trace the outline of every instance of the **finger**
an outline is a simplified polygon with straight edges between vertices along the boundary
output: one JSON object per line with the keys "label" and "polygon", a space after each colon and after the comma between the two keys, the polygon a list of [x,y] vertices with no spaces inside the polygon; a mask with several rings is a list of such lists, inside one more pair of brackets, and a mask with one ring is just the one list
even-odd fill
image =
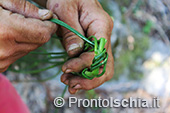
{"label": "finger", "polygon": [[[81,76],[76,76],[69,78],[68,77],[69,83],[68,85],[72,88],[78,90],[82,89],[87,90],[93,89],[99,86],[105,82],[106,80],[107,82],[107,78],[108,74],[107,71],[103,76],[95,78],[94,78],[91,80],[85,78],[79,77]],[[101,67],[99,72],[101,73],[103,71],[103,67],[102,69]]]}
{"label": "finger", "polygon": [[23,52],[28,53],[36,49],[42,45],[34,44],[20,43],[22,44],[18,44],[17,47],[18,49],[15,50],[18,51],[25,53]]}
{"label": "finger", "polygon": [[9,67],[3,68],[0,67],[0,73],[5,72],[8,68]]}
{"label": "finger", "polygon": [[84,52],[86,53],[82,53],[80,56],[80,57],[72,59],[66,62],[62,67],[62,71],[65,73],[75,72],[79,72],[83,70],[82,69],[89,67],[90,67],[90,66],[92,63],[92,61],[94,57],[94,53],[92,52]]}
{"label": "finger", "polygon": [[26,55],[26,53],[20,52],[15,52],[17,53],[11,56],[7,58],[9,59],[3,60],[1,60],[0,68],[0,72],[3,72],[7,70],[10,65],[18,59],[21,58],[21,57]]}
{"label": "finger", "polygon": [[[78,6],[76,4],[72,5],[71,1],[55,0],[51,0],[53,1],[47,2],[47,7],[51,10],[57,15],[59,19],[71,26],[71,27],[75,29],[79,32],[84,35],[84,32],[79,22],[78,10]],[[58,31],[58,35],[64,38],[62,40],[63,45],[67,52],[70,57],[76,56],[76,55],[80,54],[80,53],[83,49],[84,41],[79,37],[72,32],[67,29],[63,27],[60,27],[62,28]]]}
{"label": "finger", "polygon": [[[80,22],[83,28],[83,29],[87,31],[87,37],[91,36],[92,35],[98,38],[99,40],[102,37],[108,40],[106,41],[109,42],[110,42],[110,39],[113,27],[113,22],[109,15],[103,10],[99,4],[100,3],[96,0],[92,1],[94,2],[90,2],[84,3],[82,2],[80,5]],[[105,47],[108,48],[108,42]],[[88,9],[90,6],[90,10]]]}
{"label": "finger", "polygon": [[96,78],[94,78],[91,80],[76,76],[69,78],[69,84],[68,84],[70,88],[77,90],[83,89],[86,90],[90,90],[95,88],[101,85],[105,82],[111,79],[113,75],[113,73],[111,73],[108,71],[106,72],[105,73],[105,74],[100,77]]}
{"label": "finger", "polygon": [[41,45],[33,44],[23,44],[25,43],[19,44],[14,44],[10,43],[13,45],[10,45],[7,43],[9,42],[5,43],[8,45],[10,46],[8,46],[4,48],[4,45],[0,51],[0,61],[2,61],[9,60],[10,62],[9,58],[12,57],[10,58],[15,58],[16,56],[20,56],[22,54],[26,54],[33,50],[34,50],[40,46]]}
{"label": "finger", "polygon": [[0,6],[2,6],[2,7],[11,11],[15,13],[18,13],[24,15],[26,17],[30,17],[39,19],[44,20],[49,19],[53,16],[51,11],[44,9],[40,9],[36,7],[36,6],[25,0],[0,0]]}
{"label": "finger", "polygon": [[[106,81],[110,80],[113,76],[114,71],[110,71],[114,69],[113,59],[111,51],[111,45],[109,45],[108,51],[109,57],[108,62],[106,66],[106,70],[107,69],[104,75],[100,76],[102,77],[95,78],[91,80],[87,79],[77,76],[76,76],[69,78],[70,77],[66,78],[69,80],[69,84],[68,84],[71,89],[74,88],[72,89],[78,90],[82,89],[87,90],[93,89],[99,86],[105,82]],[[100,72],[103,70],[101,67]]]}
{"label": "finger", "polygon": [[16,44],[18,45],[13,45],[13,47],[5,48],[5,50],[2,50],[1,48],[0,55],[0,63],[1,61],[0,66],[0,72],[4,72],[10,65],[18,59],[24,56],[30,52],[31,51],[39,47],[41,45],[33,44]]}
{"label": "finger", "polygon": [[62,74],[61,78],[61,82],[62,82],[67,85],[69,84],[69,79],[75,76],[76,75],[70,74],[65,74],[67,73],[63,74]]}
{"label": "finger", "polygon": [[70,93],[70,94],[74,94],[77,93],[78,90],[77,90],[73,88],[69,87],[68,90]]}
{"label": "finger", "polygon": [[99,86],[105,82],[105,78],[104,75],[98,78],[95,78],[91,80],[80,77],[73,77],[69,80],[69,84],[70,88],[77,90],[79,89],[90,90],[95,88]]}
{"label": "finger", "polygon": [[[5,10],[3,10],[0,12],[0,16],[4,17],[5,18],[1,18],[1,24],[3,27],[3,29],[1,31],[3,32],[1,36],[3,35],[4,39],[13,39],[18,43],[30,43],[39,44],[43,44],[48,41],[51,37],[51,35],[55,33],[57,28],[56,26],[57,25],[53,23],[48,21],[41,21],[36,19],[30,18],[26,18],[18,14],[14,14],[9,11]],[[4,35],[7,34],[9,35]]]}
{"label": "finger", "polygon": [[[63,74],[61,77],[61,83],[62,81],[65,85],[69,85],[69,80],[76,75],[71,74]],[[70,93],[71,94],[75,94],[78,90],[71,87],[69,87],[68,90]]]}

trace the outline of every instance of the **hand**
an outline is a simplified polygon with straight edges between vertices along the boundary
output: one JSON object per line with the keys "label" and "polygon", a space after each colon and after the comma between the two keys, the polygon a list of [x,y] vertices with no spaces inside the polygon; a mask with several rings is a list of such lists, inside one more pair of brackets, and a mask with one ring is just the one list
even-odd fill
{"label": "hand", "polygon": [[[90,80],[70,74],[70,72],[79,72],[83,69],[90,66],[94,57],[94,53],[92,53],[86,52],[81,54],[78,58],[74,58],[70,60],[63,65],[62,70],[65,73],[61,76],[61,80],[64,84],[69,85],[69,92],[72,94],[76,93],[78,90],[82,89],[89,90],[97,87],[112,78],[114,66],[113,67],[114,62],[111,49],[111,42],[110,40],[111,34],[113,27],[113,22],[109,15],[103,10],[100,4],[97,0],[48,0],[47,3],[47,8],[54,12],[58,17],[58,18],[71,26],[82,34],[88,37],[92,35],[96,36],[98,39],[102,37],[106,38],[107,40],[106,48],[109,55],[106,71],[104,75],[98,78],[94,78],[93,80]],[[79,55],[83,49],[84,41],[77,36],[73,33],[66,29],[62,27],[61,26],[58,30],[57,34],[62,37],[63,37],[63,41],[62,42],[66,50],[71,57]]]}
{"label": "hand", "polygon": [[56,32],[56,25],[50,22],[46,21],[42,21],[50,18],[54,15],[48,10],[41,10],[36,7],[32,4],[24,0],[0,0],[0,72],[2,72],[6,70],[9,66],[11,64],[18,59],[33,50],[40,46],[49,40],[52,34]]}

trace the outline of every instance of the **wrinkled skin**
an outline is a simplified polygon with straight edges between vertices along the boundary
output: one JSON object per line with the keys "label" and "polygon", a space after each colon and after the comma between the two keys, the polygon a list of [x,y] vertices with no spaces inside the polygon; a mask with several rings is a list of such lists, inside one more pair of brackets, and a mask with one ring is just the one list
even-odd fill
{"label": "wrinkled skin", "polygon": [[27,54],[31,51],[35,49],[43,44],[48,41],[53,33],[55,33],[57,28],[56,25],[48,21],[42,21],[40,20],[45,20],[51,18],[52,18],[53,15],[51,11],[47,10],[40,10],[36,7],[28,2],[24,0],[0,0],[0,72],[4,72],[9,66],[11,64],[21,57]]}
{"label": "wrinkled skin", "polygon": [[[85,68],[90,66],[94,57],[94,53],[89,53],[85,52],[80,55],[83,49],[84,41],[68,30],[62,27],[59,27],[56,34],[64,38],[62,42],[70,57],[79,56],[70,60],[63,65],[62,70],[64,72],[61,77],[61,81],[67,85],[69,85],[69,92],[72,94],[76,93],[79,89],[89,90],[97,87],[107,81],[111,79],[113,75],[113,56],[112,56],[110,39],[113,26],[113,22],[107,13],[103,10],[101,6],[97,0],[47,0],[47,8],[51,10],[55,14],[56,14],[58,18],[68,24],[87,37],[93,35],[97,37],[98,39],[102,37],[106,38],[108,42],[107,43],[106,48],[109,55],[106,72],[103,76],[90,80],[86,79],[70,74],[71,71],[78,72]],[[9,65],[19,58],[25,55],[29,52],[35,49],[43,44],[49,40],[51,36],[57,29],[56,25],[50,22],[46,21],[40,21],[48,19],[52,17],[52,13],[48,12],[44,13],[34,6],[24,0],[1,0],[0,3],[0,36],[0,72],[5,71]],[[24,18],[28,16],[30,18]]]}
{"label": "wrinkled skin", "polygon": [[[69,92],[72,94],[76,93],[77,91],[81,89],[88,90],[95,88],[99,86],[112,78],[114,70],[114,62],[111,50],[111,42],[110,40],[111,34],[113,27],[113,22],[109,15],[103,10],[100,4],[97,0],[48,0],[47,3],[47,8],[51,10],[54,14],[56,14],[58,18],[68,24],[72,27],[74,28],[82,34],[88,37],[92,35],[96,36],[98,39],[102,37],[106,38],[107,40],[106,48],[109,55],[108,63],[107,64],[106,73],[102,76],[98,78],[94,78],[93,80],[90,80],[70,74],[70,72],[79,72],[83,69],[90,66],[94,57],[94,53],[90,53],[86,52],[81,54],[78,58],[74,58],[68,61],[63,65],[62,70],[64,73],[61,77],[61,81],[65,84],[69,86]],[[83,48],[83,44],[84,44],[83,40],[81,39],[73,33],[66,29],[62,27],[59,27],[57,34],[62,37],[63,37],[63,42],[62,40],[63,45],[68,53],[70,57],[76,56],[80,54]],[[102,71],[102,67],[101,70],[99,71]]]}

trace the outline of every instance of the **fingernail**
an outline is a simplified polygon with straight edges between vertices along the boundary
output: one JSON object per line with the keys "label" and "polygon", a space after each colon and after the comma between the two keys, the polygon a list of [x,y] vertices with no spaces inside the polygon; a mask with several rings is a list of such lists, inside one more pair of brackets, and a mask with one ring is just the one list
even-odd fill
{"label": "fingernail", "polygon": [[76,44],[73,44],[69,46],[68,51],[72,51],[76,49],[80,48],[80,45]]}
{"label": "fingernail", "polygon": [[39,9],[39,13],[38,11],[39,15],[39,16],[41,19],[45,19],[49,17],[50,15],[49,16],[50,12],[51,11],[44,9]]}
{"label": "fingernail", "polygon": [[82,88],[80,84],[78,84],[73,88],[76,89],[81,89]]}
{"label": "fingernail", "polygon": [[73,71],[70,69],[68,69],[64,72],[67,73],[71,73]]}

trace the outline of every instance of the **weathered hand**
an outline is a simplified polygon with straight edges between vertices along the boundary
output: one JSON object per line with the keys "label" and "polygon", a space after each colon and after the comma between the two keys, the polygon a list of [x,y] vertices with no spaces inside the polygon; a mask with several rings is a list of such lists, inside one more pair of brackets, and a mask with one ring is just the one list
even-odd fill
{"label": "weathered hand", "polygon": [[51,12],[47,10],[41,10],[36,7],[30,3],[25,1],[26,0],[0,0],[0,72],[2,72],[6,70],[9,66],[11,64],[18,59],[33,50],[40,46],[49,40],[52,34],[56,32],[56,25],[48,21],[42,21],[50,18],[53,16],[52,12]]}
{"label": "weathered hand", "polygon": [[[76,91],[82,89],[89,90],[97,87],[102,84],[106,81],[111,79],[113,75],[114,63],[111,48],[111,44],[110,39],[113,26],[113,22],[109,15],[103,10],[100,4],[97,0],[48,0],[47,4],[47,8],[48,8],[56,14],[58,18],[66,23],[87,37],[91,36],[92,35],[96,36],[98,39],[102,37],[106,38],[107,40],[106,48],[109,55],[106,71],[104,75],[98,78],[94,78],[93,80],[90,80],[70,74],[70,72],[79,72],[83,69],[90,66],[94,57],[94,53],[90,53],[86,52],[81,54],[78,58],[74,58],[70,60],[63,65],[62,70],[64,73],[61,78],[61,81],[67,85],[69,85],[69,92],[72,94],[76,93]],[[62,27],[60,27],[57,33],[59,36],[63,37],[63,41],[62,42],[66,50],[71,57],[78,55],[82,52],[84,41],[77,36],[73,33],[66,29]]]}

